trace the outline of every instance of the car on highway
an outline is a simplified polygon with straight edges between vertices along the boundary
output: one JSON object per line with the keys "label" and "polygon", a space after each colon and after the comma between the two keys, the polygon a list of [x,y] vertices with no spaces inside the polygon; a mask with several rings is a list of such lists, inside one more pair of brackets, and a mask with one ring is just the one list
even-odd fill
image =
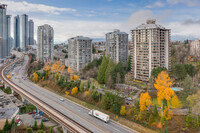
{"label": "car on highway", "polygon": [[64,101],[64,99],[62,98],[60,98],[60,101]]}

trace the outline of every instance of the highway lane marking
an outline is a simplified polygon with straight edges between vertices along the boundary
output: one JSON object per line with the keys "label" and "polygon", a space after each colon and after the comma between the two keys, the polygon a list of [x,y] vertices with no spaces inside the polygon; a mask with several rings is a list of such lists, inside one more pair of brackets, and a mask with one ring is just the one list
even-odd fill
{"label": "highway lane marking", "polygon": [[[66,108],[66,107],[57,102],[56,101],[52,100],[45,96],[45,98],[49,99],[49,100],[51,100],[52,102],[57,103],[60,106],[64,108],[70,112],[78,116],[89,123],[102,131],[105,132],[103,129],[90,122],[88,119],[86,119],[85,118],[77,114],[78,114]],[[38,92],[35,91],[36,91],[31,89],[32,87],[30,87],[25,84],[23,80],[21,80],[22,82],[20,82],[32,90],[32,91],[36,92],[37,94],[41,95],[41,94],[38,93]],[[42,95],[43,96],[43,95]]]}
{"label": "highway lane marking", "polygon": [[[134,130],[119,123],[115,121],[111,120],[112,123],[117,125],[121,126],[122,130],[124,127],[124,130],[129,130],[127,131],[138,133],[138,132]],[[88,111],[89,109],[86,108],[81,105],[78,104],[65,98],[65,99],[71,103],[73,103],[84,109]],[[43,90],[45,90],[41,87],[29,81],[27,81],[34,85],[43,89]],[[55,103],[58,103],[61,107],[62,105],[65,109],[66,107],[57,102]],[[55,95],[55,93],[53,93],[47,90],[44,91],[48,91],[49,92],[53,95]],[[62,96],[56,95],[60,97]],[[73,105],[72,107],[74,108]],[[77,110],[80,111],[82,110]],[[85,119],[84,117],[83,119]]]}

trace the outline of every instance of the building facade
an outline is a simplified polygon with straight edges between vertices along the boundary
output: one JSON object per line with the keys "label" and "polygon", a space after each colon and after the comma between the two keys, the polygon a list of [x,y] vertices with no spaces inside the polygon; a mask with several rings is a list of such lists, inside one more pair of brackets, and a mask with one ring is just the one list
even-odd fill
{"label": "building facade", "polygon": [[151,75],[151,73],[152,69],[160,66],[163,67],[167,68],[169,70],[171,69],[171,65],[170,56],[171,56],[170,49],[170,30],[163,27],[159,25],[157,25],[155,20],[147,20],[147,23],[139,26],[135,29],[130,32],[132,32],[132,36],[131,57],[131,72],[134,79],[144,81],[148,81]]}
{"label": "building facade", "polygon": [[19,48],[20,44],[20,19],[19,15],[18,15],[14,17],[14,48]]}
{"label": "building facade", "polygon": [[3,4],[0,4],[0,36],[1,38],[0,59],[3,59],[9,56],[10,56],[10,45],[11,37],[10,32],[11,30],[10,25],[11,17],[10,15],[6,15],[7,5]]}
{"label": "building facade", "polygon": [[28,36],[29,32],[28,31],[28,15],[24,14],[20,16],[20,29],[19,27],[20,31],[20,49],[21,51],[25,51],[26,47],[27,46],[29,41],[27,40],[29,39]]}
{"label": "building facade", "polygon": [[29,20],[29,45],[34,45],[34,24],[33,20]]}
{"label": "building facade", "polygon": [[79,71],[84,68],[84,66],[88,64],[90,61],[91,63],[92,57],[92,39],[91,39],[87,37],[78,36],[76,37],[70,38],[68,41],[68,66],[74,70],[78,72]]}
{"label": "building facade", "polygon": [[190,55],[194,57],[198,57],[199,59],[200,55],[200,40],[194,40],[196,41],[192,41],[190,44]]}
{"label": "building facade", "polygon": [[120,32],[119,30],[114,30],[114,32],[110,32],[106,34],[106,55],[107,55],[111,58],[117,63],[121,61],[124,62],[126,62],[128,58],[128,34],[124,32]]}
{"label": "building facade", "polygon": [[49,25],[45,24],[46,25],[39,26],[37,32],[37,41],[38,45],[37,56],[38,60],[39,60],[44,63],[49,61],[53,61],[53,56],[54,40],[54,32],[53,28]]}

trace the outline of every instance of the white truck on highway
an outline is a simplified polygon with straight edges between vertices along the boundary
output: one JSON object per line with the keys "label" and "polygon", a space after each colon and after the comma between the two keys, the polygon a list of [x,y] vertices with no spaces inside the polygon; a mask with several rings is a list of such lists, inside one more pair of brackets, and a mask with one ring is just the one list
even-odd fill
{"label": "white truck on highway", "polygon": [[92,110],[89,111],[89,115],[91,115],[102,120],[107,123],[108,121],[109,123],[109,115],[107,115],[97,110],[92,109]]}

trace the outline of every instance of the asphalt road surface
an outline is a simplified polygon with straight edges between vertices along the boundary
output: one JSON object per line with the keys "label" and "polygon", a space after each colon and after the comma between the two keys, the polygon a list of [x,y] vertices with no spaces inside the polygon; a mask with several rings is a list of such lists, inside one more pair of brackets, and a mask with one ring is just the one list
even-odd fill
{"label": "asphalt road surface", "polygon": [[79,123],[79,124],[84,126],[93,132],[98,133],[106,132],[107,133],[136,133],[138,132],[131,129],[121,125],[115,122],[110,121],[109,123],[106,123],[96,118],[89,115],[88,113],[89,111],[81,106],[77,105],[77,104],[66,99],[63,100],[65,101],[61,101],[60,98],[64,98],[60,96],[41,87],[31,82],[27,79],[24,79],[25,75],[24,71],[29,59],[28,56],[25,56],[25,60],[23,65],[20,67],[16,67],[15,70],[16,73],[15,76],[13,76],[11,80],[16,84],[24,89],[25,89],[43,101],[47,103],[53,107],[57,109],[63,113],[68,117]]}

